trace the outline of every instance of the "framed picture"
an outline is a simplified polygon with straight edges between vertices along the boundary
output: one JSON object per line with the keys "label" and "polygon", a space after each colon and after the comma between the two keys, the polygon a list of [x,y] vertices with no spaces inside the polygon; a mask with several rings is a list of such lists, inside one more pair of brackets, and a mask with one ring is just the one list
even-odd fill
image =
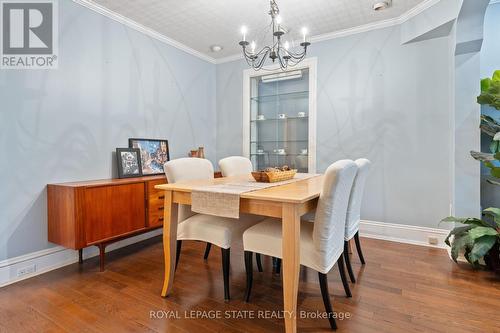
{"label": "framed picture", "polygon": [[141,153],[139,149],[133,148],[116,148],[116,152],[118,169],[118,174],[119,178],[137,177],[142,175]]}
{"label": "framed picture", "polygon": [[164,170],[163,166],[169,159],[169,153],[168,140],[156,139],[151,139],[129,138],[129,148],[136,148],[140,150],[141,161],[142,165],[142,175],[154,175],[163,174]]}

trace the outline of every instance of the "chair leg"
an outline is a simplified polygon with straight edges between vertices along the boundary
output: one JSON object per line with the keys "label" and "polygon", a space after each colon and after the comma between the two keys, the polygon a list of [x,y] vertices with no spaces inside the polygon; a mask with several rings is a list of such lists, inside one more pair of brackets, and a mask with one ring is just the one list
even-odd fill
{"label": "chair leg", "polygon": [[348,251],[349,245],[348,246],[348,241],[344,241],[344,257],[348,273],[350,277],[350,279],[352,283],[356,283],[355,277],[353,272],[352,268]]}
{"label": "chair leg", "polygon": [[328,289],[328,284],[327,275],[322,273],[318,272],[319,282],[325,310],[328,314],[328,318],[330,325],[331,329],[336,330],[337,326],[335,321],[333,309],[331,304],[330,297]]}
{"label": "chair leg", "polygon": [[363,265],[365,264],[365,262],[361,248],[361,247],[359,239],[359,230],[354,236],[356,246],[357,250],[360,260]]}
{"label": "chair leg", "polygon": [[253,253],[249,251],[244,251],[245,265],[247,282],[246,280],[245,302],[249,302],[250,295],[253,281],[253,262],[252,264]]}
{"label": "chair leg", "polygon": [[178,264],[180,256],[181,249],[182,245],[182,240],[177,240],[177,244],[176,242],[177,247],[176,251],[176,255],[175,270],[177,269]]}
{"label": "chair leg", "polygon": [[205,251],[204,256],[204,260],[207,260],[211,249],[211,245],[213,244],[207,242]]}
{"label": "chair leg", "polygon": [[231,299],[230,298],[229,285],[229,276],[230,256],[230,251],[229,247],[228,249],[221,248],[222,256],[223,277],[224,283],[224,298],[227,300]]}
{"label": "chair leg", "polygon": [[281,264],[282,260],[280,258],[276,258],[275,272],[276,274],[280,274],[281,268]]}
{"label": "chair leg", "polygon": [[343,256],[343,254],[342,253],[338,260],[338,266],[341,278],[345,292],[347,297],[352,297],[352,296],[347,279],[345,271]]}
{"label": "chair leg", "polygon": [[259,272],[263,272],[262,261],[261,262],[261,257],[260,253],[256,253],[255,256],[256,254],[256,259],[258,270]]}

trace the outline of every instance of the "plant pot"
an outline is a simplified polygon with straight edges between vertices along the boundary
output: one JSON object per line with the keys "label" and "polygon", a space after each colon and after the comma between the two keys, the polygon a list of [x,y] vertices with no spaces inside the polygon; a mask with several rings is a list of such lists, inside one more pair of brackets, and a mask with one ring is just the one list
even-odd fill
{"label": "plant pot", "polygon": [[495,273],[500,275],[500,244],[497,240],[497,243],[493,246],[485,257],[484,257],[486,265],[488,269],[494,271]]}

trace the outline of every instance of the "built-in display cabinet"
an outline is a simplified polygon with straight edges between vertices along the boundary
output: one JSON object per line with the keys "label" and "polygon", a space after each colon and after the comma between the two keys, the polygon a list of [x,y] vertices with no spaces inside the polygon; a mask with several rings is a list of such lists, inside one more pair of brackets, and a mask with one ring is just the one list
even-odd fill
{"label": "built-in display cabinet", "polygon": [[244,155],[251,159],[255,169],[261,170],[270,167],[287,165],[301,172],[316,172],[316,63],[315,59],[307,59],[301,65],[287,71],[268,69],[257,71],[250,69],[244,72],[244,88],[243,126],[244,130],[243,147]]}

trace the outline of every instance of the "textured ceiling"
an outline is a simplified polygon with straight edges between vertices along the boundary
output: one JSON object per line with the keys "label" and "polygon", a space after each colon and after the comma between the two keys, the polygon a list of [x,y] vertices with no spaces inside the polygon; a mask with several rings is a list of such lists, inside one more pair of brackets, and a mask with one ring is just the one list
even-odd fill
{"label": "textured ceiling", "polygon": [[[239,53],[240,27],[245,24],[248,28],[248,38],[263,42],[269,20],[269,0],[95,0],[92,1],[112,11],[122,15],[144,26],[213,58],[221,58]],[[293,40],[299,39],[301,26],[306,26],[312,36],[320,35],[398,17],[425,0],[394,0],[391,8],[382,11],[376,12],[370,8],[375,0],[277,0],[284,24],[290,31],[288,39]],[[217,53],[211,52],[210,46],[215,44],[223,46],[223,50]]]}

